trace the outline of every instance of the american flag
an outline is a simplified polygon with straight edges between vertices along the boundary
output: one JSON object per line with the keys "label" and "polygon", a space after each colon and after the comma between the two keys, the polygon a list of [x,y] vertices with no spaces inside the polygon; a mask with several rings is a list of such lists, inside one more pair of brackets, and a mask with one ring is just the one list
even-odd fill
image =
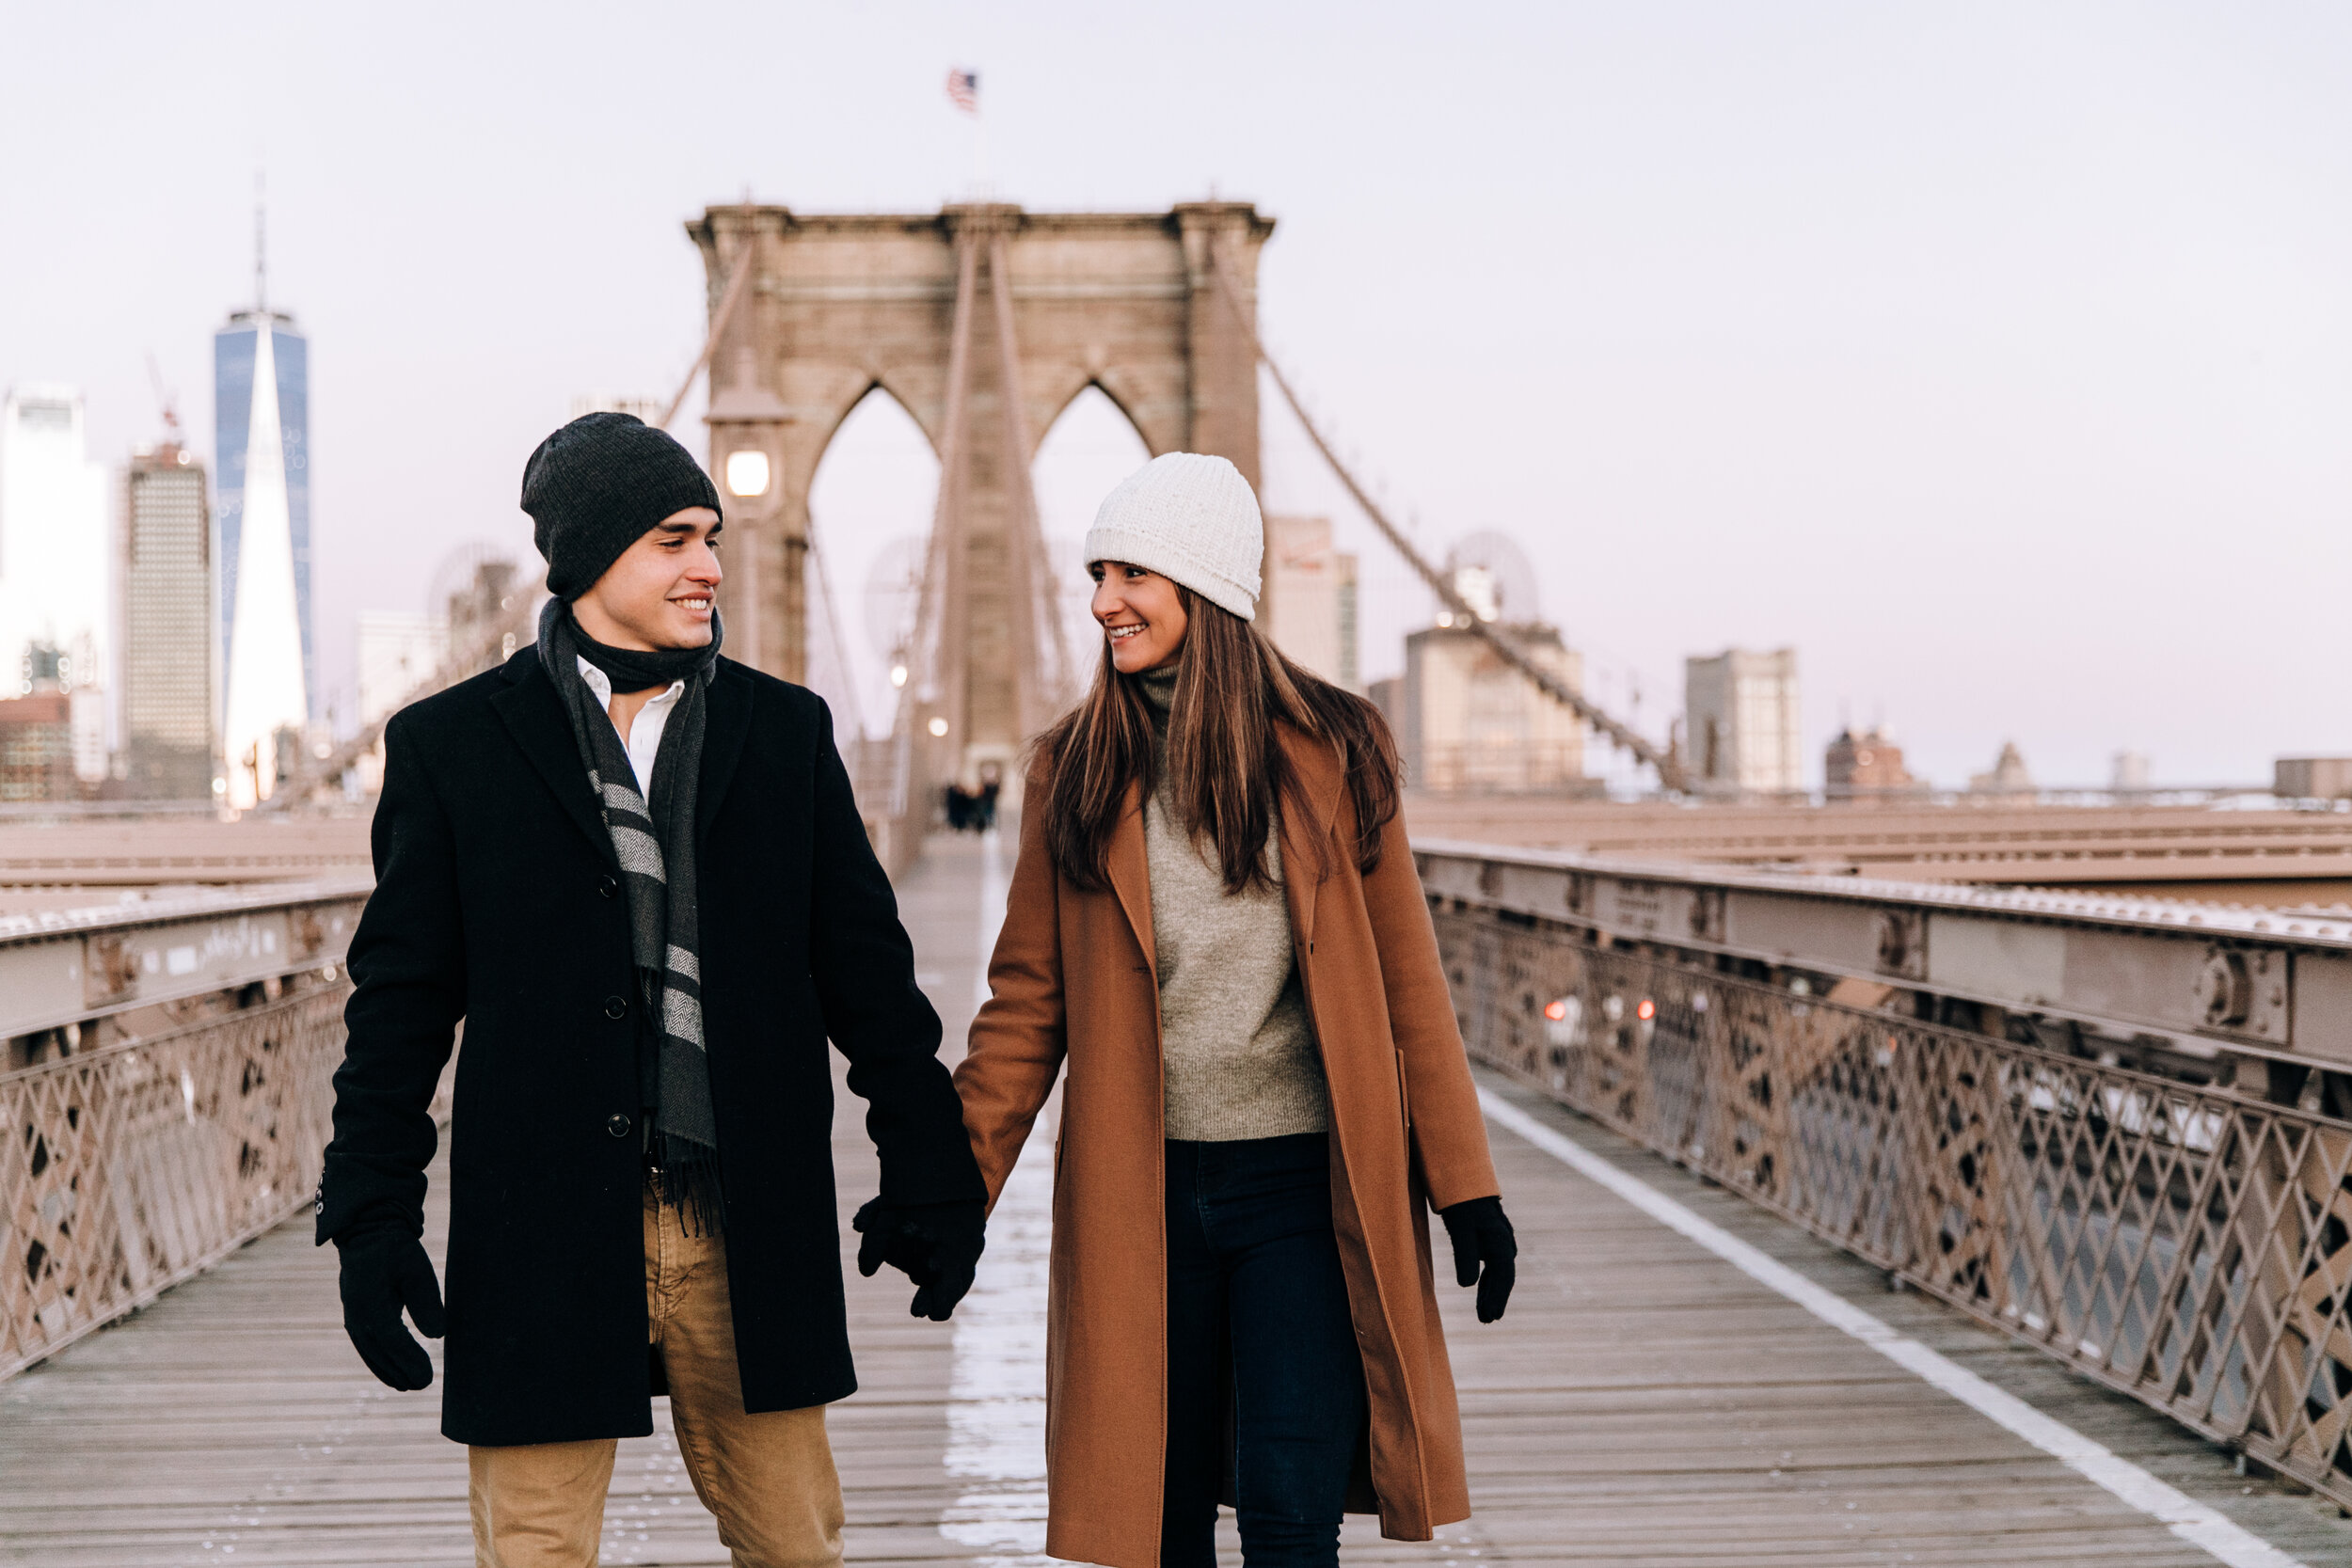
{"label": "american flag", "polygon": [[955,67],[948,71],[946,84],[946,93],[952,104],[964,113],[977,116],[978,109],[977,94],[978,79],[977,71]]}

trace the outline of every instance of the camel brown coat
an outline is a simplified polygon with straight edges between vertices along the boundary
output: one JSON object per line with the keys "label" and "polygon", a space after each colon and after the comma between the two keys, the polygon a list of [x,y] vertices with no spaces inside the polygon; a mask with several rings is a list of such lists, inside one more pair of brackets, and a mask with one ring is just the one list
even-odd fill
{"label": "camel brown coat", "polygon": [[[1166,1431],[1163,1094],[1146,848],[1138,800],[1131,799],[1109,849],[1109,891],[1083,892],[1055,871],[1042,836],[1043,780],[1032,779],[1007,914],[957,1084],[992,1202],[1002,1188],[1066,1058],[1069,1067],[1056,1159],[1047,1359],[1048,1554],[1116,1568],[1149,1568],[1158,1560]],[[1334,1218],[1370,1398],[1369,1469],[1386,1537],[1418,1541],[1470,1513],[1458,1412],[1434,1291],[1427,1211],[1499,1192],[1430,918],[1401,819],[1388,824],[1376,870],[1358,874],[1353,803],[1334,753],[1287,727],[1281,736],[1311,809],[1282,812],[1281,855],[1297,963],[1330,1091]]]}

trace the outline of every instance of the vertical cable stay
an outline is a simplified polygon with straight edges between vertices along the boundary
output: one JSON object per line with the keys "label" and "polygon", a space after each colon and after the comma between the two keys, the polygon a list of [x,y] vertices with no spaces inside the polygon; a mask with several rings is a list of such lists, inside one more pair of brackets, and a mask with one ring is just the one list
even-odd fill
{"label": "vertical cable stay", "polygon": [[1000,419],[1007,509],[1005,531],[1007,578],[1016,598],[1009,626],[1014,674],[1014,724],[1021,734],[1032,733],[1040,654],[1038,629],[1033,617],[1019,607],[1032,599],[1035,582],[1030,520],[1034,508],[1030,503],[1026,458],[1026,428],[1007,273],[1007,247],[1001,231],[988,235],[990,283],[998,355]]}
{"label": "vertical cable stay", "polygon": [[963,670],[944,668],[950,657],[961,658],[966,596],[947,592],[950,572],[958,565],[964,546],[963,480],[970,372],[970,354],[978,255],[977,239],[966,231],[957,237],[957,289],[951,327],[946,394],[940,438],[940,482],[930,551],[918,603],[916,657],[911,661],[909,692],[914,704],[901,696],[900,724],[910,721],[922,703],[944,695],[950,734],[961,747],[966,734],[967,684]]}
{"label": "vertical cable stay", "polygon": [[[657,426],[665,431],[672,425],[699,375],[709,363],[722,336],[726,330],[756,268],[757,233],[747,228],[721,302],[712,316],[706,341]],[[748,214],[751,210],[747,204],[742,210]]]}
{"label": "vertical cable stay", "polygon": [[[1070,678],[1070,657],[1054,578],[1047,562],[1030,466],[1031,439],[1013,312],[1007,240],[1000,230],[990,238],[990,262],[1004,400],[1004,431],[1012,515],[1008,520],[1013,579],[1019,584],[1024,607],[1016,612],[1014,629],[1020,671],[1016,691],[1021,733],[1030,735],[1043,727]],[[1044,637],[1040,639],[1039,621],[1044,622]]]}
{"label": "vertical cable stay", "polygon": [[863,701],[858,691],[855,668],[850,662],[830,581],[830,576],[824,564],[816,531],[811,529],[808,544],[808,562],[826,623],[831,651],[840,680],[840,689],[849,705],[850,727],[862,741],[865,735]]}
{"label": "vertical cable stay", "polygon": [[1663,749],[1605,712],[1534,661],[1498,630],[1480,618],[1445,576],[1416,549],[1339,455],[1318,422],[1309,413],[1280,366],[1266,350],[1226,270],[1218,265],[1215,245],[1209,247],[1209,267],[1219,293],[1260,363],[1263,364],[1292,412],[1344,488],[1382,535],[1454,616],[1455,624],[1478,636],[1508,665],[1521,673],[1546,695],[1566,706],[1612,742],[1656,770],[1662,789],[1680,792],[1689,786],[1680,760],[1672,749]]}

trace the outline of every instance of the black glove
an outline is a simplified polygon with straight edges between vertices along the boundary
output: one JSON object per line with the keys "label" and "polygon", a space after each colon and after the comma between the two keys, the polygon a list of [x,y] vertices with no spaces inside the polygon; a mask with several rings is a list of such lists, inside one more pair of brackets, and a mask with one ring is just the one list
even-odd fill
{"label": "black glove", "polygon": [[1479,1321],[1485,1324],[1502,1319],[1515,1282],[1517,1246],[1513,1228],[1502,1210],[1500,1197],[1491,1196],[1463,1201],[1438,1212],[1452,1242],[1457,1284],[1463,1287],[1477,1286],[1476,1309]]}
{"label": "black glove", "polygon": [[984,1248],[985,1205],[977,1200],[913,1205],[890,1204],[878,1196],[856,1212],[851,1227],[863,1236],[857,1259],[860,1275],[870,1278],[885,1261],[905,1273],[918,1288],[910,1307],[911,1315],[945,1323],[974,1283],[977,1262]]}
{"label": "black glove", "polygon": [[434,1267],[423,1244],[400,1220],[373,1225],[334,1238],[342,1259],[340,1286],[345,1331],[370,1370],[383,1383],[399,1391],[420,1390],[430,1385],[434,1373],[428,1354],[402,1323],[403,1307],[426,1338],[439,1338],[445,1330],[445,1312]]}

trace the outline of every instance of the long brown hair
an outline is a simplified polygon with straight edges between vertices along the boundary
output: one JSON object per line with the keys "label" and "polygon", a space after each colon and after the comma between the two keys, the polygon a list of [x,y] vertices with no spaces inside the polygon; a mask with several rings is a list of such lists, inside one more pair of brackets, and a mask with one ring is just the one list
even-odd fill
{"label": "long brown hair", "polygon": [[[1278,735],[1286,722],[1336,750],[1356,807],[1358,867],[1367,875],[1378,863],[1381,832],[1399,811],[1400,759],[1389,727],[1372,705],[1312,674],[1281,653],[1256,626],[1178,584],[1188,625],[1176,673],[1166,760],[1176,815],[1198,844],[1212,847],[1228,893],[1272,886],[1265,854],[1278,801],[1285,812],[1309,809]],[[1057,869],[1081,889],[1106,887],[1108,850],[1131,784],[1147,800],[1157,786],[1152,713],[1139,678],[1117,671],[1106,641],[1094,681],[1083,701],[1039,737],[1035,750],[1046,762],[1050,784],[1043,800],[1045,841]]]}

